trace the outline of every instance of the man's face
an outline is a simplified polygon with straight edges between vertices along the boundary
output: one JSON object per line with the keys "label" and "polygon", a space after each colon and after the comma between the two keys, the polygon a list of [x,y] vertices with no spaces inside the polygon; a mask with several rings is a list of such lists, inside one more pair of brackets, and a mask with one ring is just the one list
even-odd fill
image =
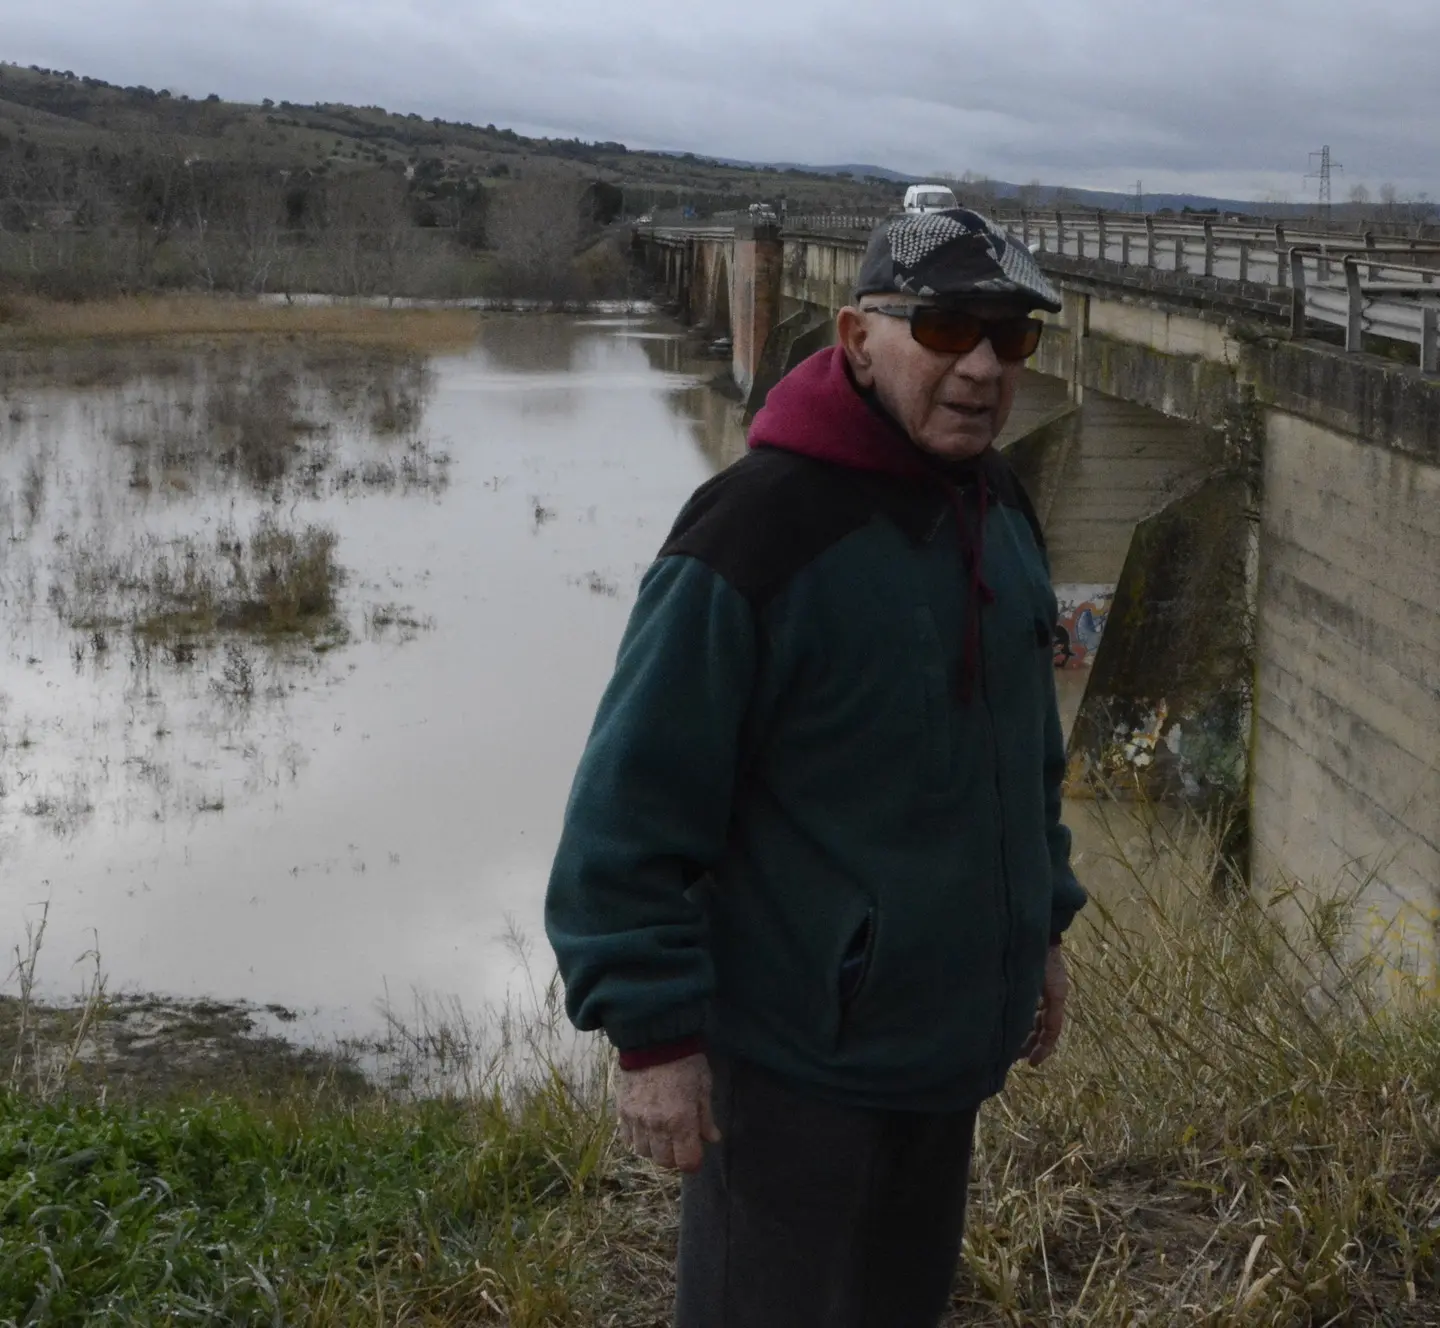
{"label": "man's face", "polygon": [[[881,403],[919,448],[941,459],[957,460],[977,456],[993,443],[1009,416],[1022,364],[1001,362],[987,338],[963,356],[936,352],[915,341],[906,319],[868,311],[879,304],[891,309],[924,303],[910,295],[878,295],[861,298],[858,308],[842,311],[838,330],[858,384],[874,390]],[[966,309],[987,320],[1024,316],[1030,307],[1022,301],[1001,298],[967,304]]]}

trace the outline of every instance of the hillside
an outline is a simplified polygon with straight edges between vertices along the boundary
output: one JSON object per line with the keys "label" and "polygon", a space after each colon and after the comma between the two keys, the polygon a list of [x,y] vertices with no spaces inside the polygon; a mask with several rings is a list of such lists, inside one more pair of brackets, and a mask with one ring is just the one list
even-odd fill
{"label": "hillside", "polygon": [[138,150],[181,149],[188,160],[199,159],[324,174],[388,165],[437,168],[447,176],[503,187],[505,181],[541,174],[614,184],[625,191],[624,212],[633,215],[658,208],[694,208],[700,215],[784,198],[792,209],[853,211],[892,205],[898,192],[895,183],[791,168],[723,164],[687,153],[633,152],[620,143],[528,138],[506,128],[444,121],[370,107],[266,101],[258,105],[172,95],[168,90],[117,86],[87,75],[0,64],[0,149],[26,143],[73,153],[127,154]]}

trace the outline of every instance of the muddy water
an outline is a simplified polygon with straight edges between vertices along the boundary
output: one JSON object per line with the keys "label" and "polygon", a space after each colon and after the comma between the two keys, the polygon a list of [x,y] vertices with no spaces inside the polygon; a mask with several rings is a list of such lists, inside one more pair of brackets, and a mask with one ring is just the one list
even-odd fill
{"label": "muddy water", "polygon": [[[187,454],[186,439],[215,417],[213,356],[107,364],[79,389],[12,374],[0,423],[0,575],[4,598],[0,702],[0,929],[11,935],[49,899],[46,974],[51,991],[65,991],[70,960],[98,939],[113,987],[282,1003],[324,1028],[366,1023],[377,997],[420,987],[478,1004],[509,982],[515,958],[498,939],[509,926],[538,937],[540,895],[572,772],[640,577],[685,495],[740,443],[722,402],[701,385],[717,366],[688,360],[671,328],[640,319],[490,318],[472,352],[431,360],[423,383],[393,384],[403,428],[376,432],[384,400],[371,400],[343,362],[300,373],[291,395],[305,423],[287,473]],[[303,644],[145,645],[123,625],[125,590],[88,584],[85,568],[132,576],[183,533],[203,552],[225,526],[242,539],[262,512],[294,527],[316,522],[334,530],[349,644],[319,652]],[[104,600],[111,625],[70,627],[85,595]],[[258,350],[246,375],[291,372]]]}
{"label": "muddy water", "polygon": [[[730,405],[703,385],[718,366],[693,359],[673,327],[648,318],[487,317],[470,351],[411,364],[257,347],[8,365],[0,426],[0,933],[15,938],[49,901],[45,989],[56,996],[72,988],[71,960],[98,941],[113,989],[280,1004],[303,1015],[299,1028],[317,1036],[372,1028],[378,999],[404,1003],[414,989],[480,1008],[517,981],[512,932],[532,939],[536,969],[548,973],[539,905],[570,779],[642,572],[688,493],[743,446]],[[162,564],[172,586],[188,567],[224,566],[262,517],[285,530],[328,527],[342,572],[336,622],[302,640],[140,631]]]}

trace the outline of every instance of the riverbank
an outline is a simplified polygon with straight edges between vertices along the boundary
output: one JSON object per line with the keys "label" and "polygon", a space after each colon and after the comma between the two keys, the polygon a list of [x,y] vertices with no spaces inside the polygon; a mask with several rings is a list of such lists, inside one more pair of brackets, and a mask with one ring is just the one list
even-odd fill
{"label": "riverbank", "polygon": [[25,295],[0,295],[0,348],[48,347],[73,343],[121,343],[179,339],[206,340],[229,337],[303,339],[374,349],[389,349],[427,355],[473,344],[479,316],[475,310],[455,307],[386,307],[382,304],[265,301],[220,295],[181,294],[148,296],[138,295],[70,302]]}
{"label": "riverbank", "polygon": [[[983,1112],[965,1262],[951,1324],[1433,1324],[1440,1295],[1440,1011],[1364,960],[1339,953],[1346,900],[1306,909],[1281,894],[1262,906],[1237,891],[1217,898],[1203,835],[1157,841],[1142,862],[1117,842],[1117,886],[1085,912],[1069,946],[1076,991],[1063,1050],[1041,1073],[1018,1068],[1006,1093]],[[281,1086],[187,1086],[112,1097],[95,1078],[42,1095],[17,1087],[0,1099],[0,1316],[57,1324],[161,1322],[181,1313],[211,1321],[650,1326],[667,1321],[677,1185],[627,1157],[615,1141],[602,1052],[558,1059],[554,994],[483,1039],[462,1023],[410,1031],[410,1048],[445,1061],[447,1092],[321,1073]]]}

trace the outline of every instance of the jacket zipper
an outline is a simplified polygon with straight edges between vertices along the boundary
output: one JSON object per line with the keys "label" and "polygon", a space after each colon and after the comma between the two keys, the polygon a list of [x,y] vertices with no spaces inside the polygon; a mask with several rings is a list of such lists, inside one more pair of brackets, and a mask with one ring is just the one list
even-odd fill
{"label": "jacket zipper", "polygon": [[1014,924],[1006,845],[1006,828],[998,743],[994,716],[989,703],[988,676],[985,648],[986,633],[983,613],[979,613],[979,696],[984,713],[991,755],[999,841],[999,860],[1004,921],[1001,960],[1002,991],[1001,1012],[995,1035],[996,1059],[1002,1059],[1005,1034],[1010,1022],[1009,1017],[1012,994],[1010,954]]}

